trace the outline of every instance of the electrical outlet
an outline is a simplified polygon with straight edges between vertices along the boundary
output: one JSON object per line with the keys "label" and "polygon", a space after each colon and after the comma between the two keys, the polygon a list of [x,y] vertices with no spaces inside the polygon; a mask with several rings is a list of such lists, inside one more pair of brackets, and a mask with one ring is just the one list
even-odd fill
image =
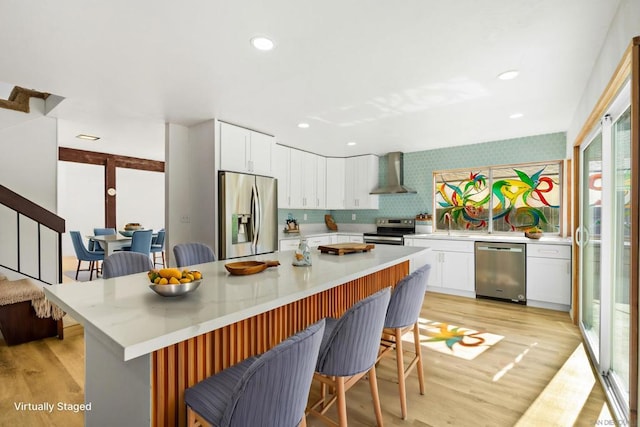
{"label": "electrical outlet", "polygon": [[190,216],[186,215],[183,215],[180,220],[181,223],[190,223]]}
{"label": "electrical outlet", "polygon": [[352,215],[352,220],[356,221],[354,220],[356,220],[356,215],[354,212]]}
{"label": "electrical outlet", "polygon": [[305,220],[307,220],[307,215],[305,212],[303,215],[303,220],[307,221]]}

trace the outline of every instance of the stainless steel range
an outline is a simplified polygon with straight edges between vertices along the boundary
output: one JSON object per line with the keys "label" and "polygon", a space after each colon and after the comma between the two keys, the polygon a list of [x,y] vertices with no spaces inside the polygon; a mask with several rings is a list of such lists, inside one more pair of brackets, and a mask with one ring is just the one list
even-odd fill
{"label": "stainless steel range", "polygon": [[364,233],[364,243],[399,245],[404,245],[403,235],[415,234],[415,218],[377,218],[376,223],[377,229],[375,233]]}

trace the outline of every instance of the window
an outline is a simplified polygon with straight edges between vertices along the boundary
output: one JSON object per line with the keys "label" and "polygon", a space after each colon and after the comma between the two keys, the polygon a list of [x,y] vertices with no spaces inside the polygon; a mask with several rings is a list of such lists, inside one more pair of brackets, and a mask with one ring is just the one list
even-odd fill
{"label": "window", "polygon": [[549,233],[559,233],[561,220],[562,182],[562,161],[488,167],[475,170],[458,170],[434,172],[434,184],[435,222],[436,230],[458,230],[492,232],[507,232],[524,231],[536,228]]}

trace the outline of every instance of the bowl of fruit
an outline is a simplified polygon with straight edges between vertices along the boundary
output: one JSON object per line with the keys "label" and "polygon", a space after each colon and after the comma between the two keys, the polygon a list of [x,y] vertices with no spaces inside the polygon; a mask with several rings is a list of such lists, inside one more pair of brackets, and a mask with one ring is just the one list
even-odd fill
{"label": "bowl of fruit", "polygon": [[524,230],[524,236],[530,239],[534,239],[537,240],[543,237],[543,230],[540,228],[536,226]]}
{"label": "bowl of fruit", "polygon": [[162,269],[153,269],[148,272],[148,277],[150,281],[149,287],[155,292],[162,296],[171,297],[184,295],[197,289],[201,282],[202,276],[201,272],[194,270],[180,270],[176,268],[164,268]]}

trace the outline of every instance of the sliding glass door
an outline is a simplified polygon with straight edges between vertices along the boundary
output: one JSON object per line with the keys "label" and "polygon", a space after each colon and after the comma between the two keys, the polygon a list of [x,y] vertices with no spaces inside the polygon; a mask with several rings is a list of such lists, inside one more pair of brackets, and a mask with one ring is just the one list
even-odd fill
{"label": "sliding glass door", "polygon": [[612,381],[615,385],[614,390],[628,402],[629,396],[629,360],[630,316],[630,271],[631,227],[631,146],[630,128],[631,122],[631,111],[628,107],[612,125],[611,130],[612,135],[613,163],[613,186],[612,215],[613,219],[612,234],[612,256],[611,305],[610,309],[611,323],[611,334],[610,338],[611,356],[609,371]]}
{"label": "sliding glass door", "polygon": [[601,250],[601,223],[602,201],[602,136],[600,127],[593,139],[584,148],[582,152],[581,198],[580,221],[581,227],[577,234],[581,247],[581,302],[581,323],[584,331],[585,337],[593,351],[593,355],[597,360],[599,356],[601,291],[600,284],[601,262],[600,258]]}
{"label": "sliding glass door", "polygon": [[615,395],[619,410],[629,418],[630,317],[631,241],[631,202],[632,194],[631,143],[630,130],[631,124],[630,89],[628,83],[611,105],[587,143],[582,145],[580,161],[580,226],[576,233],[580,249],[580,326],[596,367]]}

